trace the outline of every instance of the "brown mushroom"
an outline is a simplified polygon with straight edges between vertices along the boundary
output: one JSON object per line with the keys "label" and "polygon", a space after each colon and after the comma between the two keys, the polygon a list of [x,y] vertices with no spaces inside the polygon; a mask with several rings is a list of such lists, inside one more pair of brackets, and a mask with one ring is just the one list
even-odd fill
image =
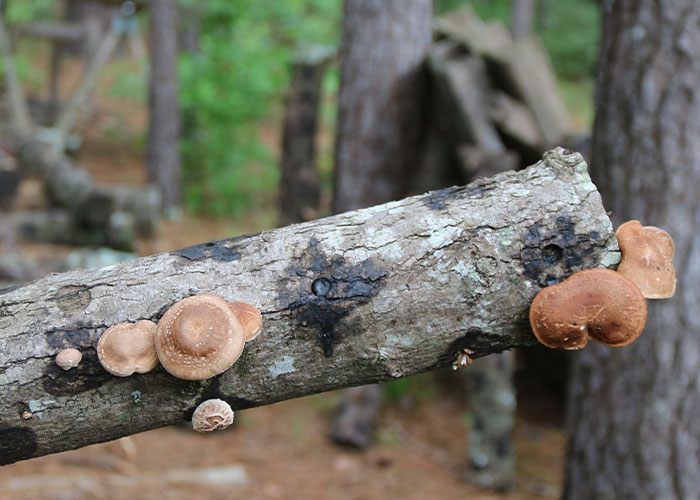
{"label": "brown mushroom", "polygon": [[652,226],[642,226],[640,222],[633,220],[620,225],[616,233],[622,255],[617,271],[633,281],[641,290],[645,298],[654,299],[670,298],[675,294],[676,278],[673,262],[673,258],[675,250],[672,238],[665,230]]}
{"label": "brown mushroom", "polygon": [[639,288],[631,281],[619,273],[605,269],[588,269],[576,273],[561,283],[541,289],[531,305],[529,317],[533,332],[539,341],[546,346],[552,348],[579,349],[586,345],[588,336],[595,341],[611,347],[619,347],[628,345],[638,338],[645,325],[647,314],[646,302]]}
{"label": "brown mushroom", "polygon": [[110,373],[117,376],[124,377],[137,373],[147,373],[157,366],[158,360],[155,349],[154,340],[156,329],[156,324],[147,320],[142,320],[135,323],[124,323],[113,326],[104,332],[99,339],[97,347],[98,358],[103,367]]}
{"label": "brown mushroom", "polygon": [[72,368],[77,367],[82,359],[82,355],[80,351],[72,348],[62,350],[58,353],[55,359],[56,364],[64,370],[68,370]]}
{"label": "brown mushroom", "polygon": [[246,338],[246,342],[252,340],[258,336],[262,330],[262,315],[260,311],[252,305],[244,302],[229,302],[229,306],[245,330]]}
{"label": "brown mushroom", "polygon": [[201,433],[222,430],[226,428],[232,424],[234,417],[234,413],[229,404],[221,399],[211,399],[203,402],[197,407],[192,416],[192,425],[194,430]]}
{"label": "brown mushroom", "polygon": [[163,367],[172,375],[185,380],[203,380],[219,374],[227,370],[241,355],[246,337],[244,329],[226,300],[217,296],[204,294],[184,299],[172,306],[163,316],[158,324],[155,342],[157,354]]}

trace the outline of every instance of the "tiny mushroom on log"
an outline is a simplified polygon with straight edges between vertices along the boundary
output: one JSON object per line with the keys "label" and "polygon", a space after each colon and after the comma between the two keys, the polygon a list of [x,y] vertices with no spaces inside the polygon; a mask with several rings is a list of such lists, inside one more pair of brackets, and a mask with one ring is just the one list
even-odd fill
{"label": "tiny mushroom on log", "polygon": [[186,298],[173,305],[163,316],[158,324],[155,343],[158,356],[163,367],[173,376],[187,380],[203,380],[222,373],[232,366],[242,353],[246,338],[245,330],[230,307],[227,301],[217,296],[205,294]]}
{"label": "tiny mushroom on log", "polygon": [[220,399],[211,399],[203,402],[197,407],[192,416],[192,422],[193,430],[202,433],[223,430],[232,424],[234,417],[234,412],[228,403]]}
{"label": "tiny mushroom on log", "polygon": [[229,306],[245,330],[246,338],[246,342],[253,340],[259,335],[262,330],[262,314],[257,308],[250,304],[242,302],[229,302]]}
{"label": "tiny mushroom on log", "polygon": [[98,358],[103,367],[110,373],[116,376],[125,377],[137,373],[147,373],[157,366],[158,360],[155,349],[154,340],[156,329],[156,324],[147,320],[142,320],[135,323],[124,323],[113,326],[104,332],[98,341],[97,350]]}
{"label": "tiny mushroom on log", "polygon": [[79,350],[72,348],[62,350],[58,353],[55,359],[56,364],[64,370],[68,370],[72,368],[77,367],[82,359],[82,354]]}
{"label": "tiny mushroom on log", "polygon": [[675,294],[676,280],[673,258],[675,251],[673,240],[667,232],[654,226],[642,226],[639,221],[633,220],[620,225],[616,233],[622,255],[617,271],[633,281],[641,290],[645,298],[654,299],[670,298]]}
{"label": "tiny mushroom on log", "polygon": [[646,302],[640,290],[634,283],[618,272],[606,269],[588,269],[576,273],[561,283],[542,289],[535,298],[531,306],[529,318],[534,334],[541,343],[550,348],[579,349],[585,347],[588,337],[595,341],[611,347],[620,347],[628,345],[638,338],[645,326],[647,314]]}

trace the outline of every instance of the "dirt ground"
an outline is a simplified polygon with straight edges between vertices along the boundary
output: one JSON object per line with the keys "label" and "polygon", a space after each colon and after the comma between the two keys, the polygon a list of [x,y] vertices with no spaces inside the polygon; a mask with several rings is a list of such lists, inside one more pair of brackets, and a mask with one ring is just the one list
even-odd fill
{"label": "dirt ground", "polygon": [[[467,458],[469,406],[464,371],[416,376],[384,409],[374,446],[364,452],[349,451],[330,444],[325,436],[340,394],[328,393],[238,412],[231,429],[212,435],[197,435],[186,425],[160,429],[85,448],[0,467],[0,500],[56,500],[85,499],[116,500],[165,499],[169,500],[242,498],[253,499],[305,498],[310,499],[441,499],[446,498],[497,499],[533,499],[558,497],[561,491],[565,448],[560,405],[529,373],[518,371],[518,413],[515,434],[517,460],[515,491],[505,494],[473,487],[463,479]],[[129,145],[145,126],[145,111],[103,95],[85,129],[84,145],[79,160],[100,181],[111,183],[140,183],[144,181],[143,151]],[[275,223],[268,210],[249,213],[237,220],[215,220],[189,215],[162,223],[155,236],[139,241],[138,250],[141,256],[264,229]],[[274,140],[276,133],[267,129],[266,135]]]}

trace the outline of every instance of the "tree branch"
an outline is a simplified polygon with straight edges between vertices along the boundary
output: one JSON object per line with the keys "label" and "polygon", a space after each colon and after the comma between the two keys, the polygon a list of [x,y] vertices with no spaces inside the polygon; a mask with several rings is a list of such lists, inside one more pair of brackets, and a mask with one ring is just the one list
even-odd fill
{"label": "tree branch", "polygon": [[[0,459],[3,464],[104,441],[185,420],[202,400],[217,396],[242,409],[329,390],[393,379],[449,365],[465,347],[481,356],[534,342],[527,321],[528,306],[539,288],[583,268],[614,264],[619,257],[610,222],[579,154],[560,149],[547,153],[543,161],[528,169],[379,206],[248,236],[204,244],[104,268],[51,275],[17,289],[0,293]],[[158,320],[175,301],[202,292],[255,304],[264,314],[264,330],[232,368],[218,377],[200,383],[177,380],[159,368],[149,374],[122,378],[109,375],[98,363],[94,348],[101,333],[116,323],[146,319]],[[84,359],[78,368],[64,373],[54,363],[54,355],[67,346],[81,349]],[[21,415],[28,410],[33,415],[25,421]]]}

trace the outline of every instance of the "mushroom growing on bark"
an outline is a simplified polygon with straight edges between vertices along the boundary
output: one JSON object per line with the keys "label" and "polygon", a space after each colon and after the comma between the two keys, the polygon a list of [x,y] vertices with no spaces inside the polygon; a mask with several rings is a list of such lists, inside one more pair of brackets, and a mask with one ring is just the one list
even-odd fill
{"label": "mushroom growing on bark", "polygon": [[262,315],[260,311],[252,305],[244,302],[229,302],[229,306],[245,330],[246,338],[246,342],[252,340],[258,336],[262,330]]}
{"label": "mushroom growing on bark", "polygon": [[64,370],[68,370],[72,368],[77,367],[82,359],[82,355],[80,351],[72,348],[62,350],[58,353],[55,359],[56,364]]}
{"label": "mushroom growing on bark", "polygon": [[130,376],[134,373],[147,373],[157,366],[158,362],[155,349],[154,340],[156,329],[156,324],[147,320],[142,320],[135,323],[124,323],[113,326],[104,332],[98,341],[97,348],[98,359],[104,368],[111,374],[122,377]]}
{"label": "mushroom growing on bark", "polygon": [[675,251],[673,240],[667,232],[654,226],[642,226],[639,221],[633,220],[621,225],[615,234],[622,254],[622,258],[617,270],[636,284],[642,292],[645,298],[654,299],[670,298],[675,294],[676,280],[673,258]]}
{"label": "mushroom growing on bark", "polygon": [[221,399],[211,399],[201,403],[194,412],[192,418],[192,422],[193,430],[201,433],[222,430],[231,425],[234,417],[234,413],[229,404]]}
{"label": "mushroom growing on bark", "polygon": [[606,269],[588,269],[576,273],[561,283],[541,289],[531,305],[529,317],[534,334],[541,343],[550,348],[579,349],[585,347],[588,337],[595,341],[611,347],[619,347],[628,345],[638,338],[645,326],[647,313],[646,302],[642,293],[635,284],[620,273]]}
{"label": "mushroom growing on bark", "polygon": [[163,316],[158,324],[155,343],[157,354],[163,367],[173,376],[187,380],[203,380],[219,374],[229,369],[242,353],[246,337],[245,330],[230,307],[227,301],[217,296],[205,294],[186,298],[173,305]]}

